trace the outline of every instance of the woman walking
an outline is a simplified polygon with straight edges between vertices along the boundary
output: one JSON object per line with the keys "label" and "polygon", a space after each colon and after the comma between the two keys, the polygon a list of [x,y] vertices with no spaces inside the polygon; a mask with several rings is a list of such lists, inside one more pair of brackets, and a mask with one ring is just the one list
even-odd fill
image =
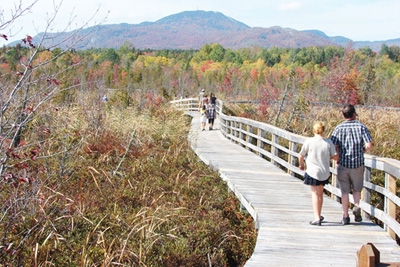
{"label": "woman walking", "polygon": [[312,225],[320,225],[324,218],[321,215],[323,200],[323,190],[325,184],[329,183],[330,171],[329,172],[330,159],[338,160],[338,156],[335,148],[331,140],[323,137],[324,127],[323,123],[315,123],[313,126],[314,137],[306,139],[300,152],[299,162],[301,170],[305,170],[304,160],[306,157],[306,164],[307,168],[306,170],[304,184],[310,185],[314,216],[314,220],[309,222]]}

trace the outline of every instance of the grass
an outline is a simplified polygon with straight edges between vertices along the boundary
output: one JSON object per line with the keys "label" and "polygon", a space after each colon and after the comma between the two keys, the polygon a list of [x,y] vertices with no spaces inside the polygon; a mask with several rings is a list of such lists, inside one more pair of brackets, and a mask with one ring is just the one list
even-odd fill
{"label": "grass", "polygon": [[[369,130],[373,139],[374,147],[368,153],[376,156],[387,157],[400,160],[400,151],[399,147],[400,133],[400,117],[398,111],[388,110],[383,109],[379,110],[357,108],[358,120],[365,124]],[[319,121],[325,123],[325,135],[330,136],[336,126],[343,121],[340,107],[328,107],[310,106],[304,111],[295,115],[291,122],[288,122],[291,115],[289,112],[283,112],[279,122],[279,127],[304,136],[312,136],[312,126],[314,122]],[[250,104],[231,104],[226,109],[230,115],[244,117],[274,125],[276,110],[272,107],[268,108],[267,115],[263,115],[258,109],[258,105]]]}
{"label": "grass", "polygon": [[20,148],[21,155],[37,148],[37,160],[26,159],[27,168],[17,167],[11,171],[15,176],[25,172],[28,177],[35,177],[31,181],[12,184],[2,180],[1,196],[4,201],[2,205],[0,227],[1,245],[0,264],[36,266],[243,266],[252,253],[256,238],[256,231],[251,217],[240,212],[240,206],[235,196],[229,193],[226,185],[217,174],[202,163],[191,150],[187,140],[188,122],[182,114],[171,109],[167,103],[149,103],[145,109],[136,105],[126,108],[119,108],[111,99],[107,104],[101,103],[91,106],[79,106],[57,107],[56,113],[51,105],[47,106],[40,121],[32,124],[24,134],[26,145]]}

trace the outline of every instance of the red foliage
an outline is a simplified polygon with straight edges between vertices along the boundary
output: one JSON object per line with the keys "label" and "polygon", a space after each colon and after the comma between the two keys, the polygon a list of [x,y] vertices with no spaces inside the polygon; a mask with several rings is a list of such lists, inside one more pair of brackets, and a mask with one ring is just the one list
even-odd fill
{"label": "red foliage", "polygon": [[264,91],[261,93],[260,106],[260,110],[263,115],[267,115],[268,113],[268,108],[270,104],[271,101],[274,101],[278,99],[279,95],[278,89],[274,86],[273,82],[269,80],[266,80],[267,84],[265,87]]}
{"label": "red foliage", "polygon": [[252,81],[256,81],[258,78],[260,73],[257,68],[253,68],[255,69],[252,69],[250,74],[251,76]]}
{"label": "red foliage", "polygon": [[8,40],[8,39],[7,35],[3,34],[0,34],[0,37],[4,38],[7,42]]}
{"label": "red foliage", "polygon": [[115,85],[118,81],[118,71],[119,67],[116,63],[114,66],[114,72],[113,81]]}
{"label": "red foliage", "polygon": [[1,68],[6,69],[7,73],[9,71],[8,66],[8,64],[6,63],[2,63],[1,66]]}
{"label": "red foliage", "polygon": [[350,57],[346,56],[345,58],[341,60],[337,58],[332,61],[330,65],[330,71],[322,82],[322,84],[330,89],[330,93],[332,98],[332,102],[341,104],[345,103],[354,104],[352,105],[360,104],[361,98],[359,91],[358,84],[358,79],[359,73],[356,66],[350,66]]}
{"label": "red foliage", "polygon": [[207,60],[204,64],[205,65],[200,66],[200,71],[204,73],[206,70],[210,68],[210,65],[215,61],[211,60]]}
{"label": "red foliage", "polygon": [[[29,173],[37,173],[37,170],[33,171],[33,167],[30,163],[37,160],[37,155],[39,152],[38,148],[31,149],[31,157],[27,152],[23,153],[17,153],[15,147],[7,150],[6,154],[11,162],[13,167],[8,169],[1,177],[7,182],[11,184],[17,188],[21,183],[30,183],[36,179],[29,177]],[[26,141],[20,141],[19,147],[26,145]]]}
{"label": "red foliage", "polygon": [[232,77],[233,71],[229,69],[227,75],[225,75],[223,84],[220,85],[220,91],[223,92],[229,93],[232,89]]}
{"label": "red foliage", "polygon": [[49,79],[48,77],[47,82],[49,85],[50,85],[54,83],[55,85],[59,85],[62,83],[56,79]]}
{"label": "red foliage", "polygon": [[32,37],[28,35],[25,35],[27,36],[23,39],[22,40],[23,43],[30,46],[30,47],[34,48],[36,47],[32,42]]}

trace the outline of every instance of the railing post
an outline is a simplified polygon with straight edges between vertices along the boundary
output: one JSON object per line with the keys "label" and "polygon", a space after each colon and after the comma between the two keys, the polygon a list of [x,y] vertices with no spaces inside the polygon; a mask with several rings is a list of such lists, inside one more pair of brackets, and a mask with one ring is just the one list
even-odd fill
{"label": "railing post", "polygon": [[[365,188],[362,190],[362,194],[361,199],[365,202],[369,204],[371,204],[371,189],[367,188]],[[364,172],[364,181],[369,182],[371,182],[371,168],[366,166],[365,165]],[[367,213],[363,212],[364,218],[365,216],[368,220],[370,217],[371,216]]]}
{"label": "railing post", "polygon": [[238,132],[239,126],[239,122],[235,121],[235,132],[234,136],[238,138],[239,138],[239,130]]}
{"label": "railing post", "polygon": [[[247,129],[246,142],[249,144],[251,144],[253,137],[250,136],[250,133],[252,133],[252,126],[247,124],[246,126],[248,127],[246,127]],[[250,149],[248,145],[247,146],[247,147],[245,148]]]}
{"label": "railing post", "polygon": [[223,108],[223,101],[219,100],[217,100],[216,105],[216,111],[218,115],[222,114]]}
{"label": "railing post", "polygon": [[228,134],[232,135],[232,123],[231,121],[227,119],[225,122],[226,129],[226,133],[228,136]]}
{"label": "railing post", "polygon": [[[387,173],[385,173],[385,188],[389,190],[391,193],[396,194],[396,178],[393,176]],[[395,219],[396,219],[396,204],[392,201],[386,197],[385,198],[385,212],[391,217]],[[394,231],[390,228],[385,225],[385,228],[388,232],[390,236],[394,239],[396,238],[396,235]]]}
{"label": "railing post", "polygon": [[[263,149],[264,144],[261,140],[262,137],[263,139],[264,134],[264,130],[263,130],[259,128],[258,129],[257,134],[259,138],[257,140],[257,147],[261,149]],[[259,152],[256,153],[261,157],[263,156],[263,154]]]}
{"label": "railing post", "polygon": [[[332,186],[336,188],[339,188],[338,180],[337,179],[337,175],[332,173]],[[338,202],[340,198],[334,194],[332,192],[331,197],[331,198]],[[333,161],[332,168],[336,170],[337,172],[337,162],[335,161]]]}
{"label": "railing post", "polygon": [[197,102],[193,99],[192,101],[191,99],[191,111],[199,111],[198,105],[199,106]]}
{"label": "railing post", "polygon": [[241,121],[240,123],[240,131],[241,129],[240,134],[240,138],[241,140],[245,140],[244,133],[243,134],[244,126],[244,125]]}
{"label": "railing post", "polygon": [[[272,140],[271,140],[273,144],[271,146],[271,154],[276,157],[278,156],[278,150],[274,144],[277,144],[279,141],[279,136],[275,134],[272,134]],[[275,166],[276,165],[275,161],[272,157],[271,160],[271,164],[272,162]]]}
{"label": "railing post", "polygon": [[[288,155],[288,163],[293,166],[296,166],[296,157],[294,157],[290,152]],[[297,148],[297,144],[295,142],[291,141],[289,141],[289,149],[291,152],[295,152]],[[293,175],[294,175],[294,172],[292,171],[288,168],[288,174]]]}
{"label": "railing post", "polygon": [[226,119],[222,119],[220,116],[220,124],[221,130],[224,136],[227,137],[227,121]]}

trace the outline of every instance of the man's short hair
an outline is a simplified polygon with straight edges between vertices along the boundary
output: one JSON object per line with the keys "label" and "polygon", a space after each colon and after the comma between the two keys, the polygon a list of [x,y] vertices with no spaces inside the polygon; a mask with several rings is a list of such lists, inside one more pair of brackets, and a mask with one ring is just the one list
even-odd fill
{"label": "man's short hair", "polygon": [[349,104],[348,104],[343,107],[342,111],[344,118],[348,119],[353,117],[353,114],[356,113],[355,108],[353,105]]}

